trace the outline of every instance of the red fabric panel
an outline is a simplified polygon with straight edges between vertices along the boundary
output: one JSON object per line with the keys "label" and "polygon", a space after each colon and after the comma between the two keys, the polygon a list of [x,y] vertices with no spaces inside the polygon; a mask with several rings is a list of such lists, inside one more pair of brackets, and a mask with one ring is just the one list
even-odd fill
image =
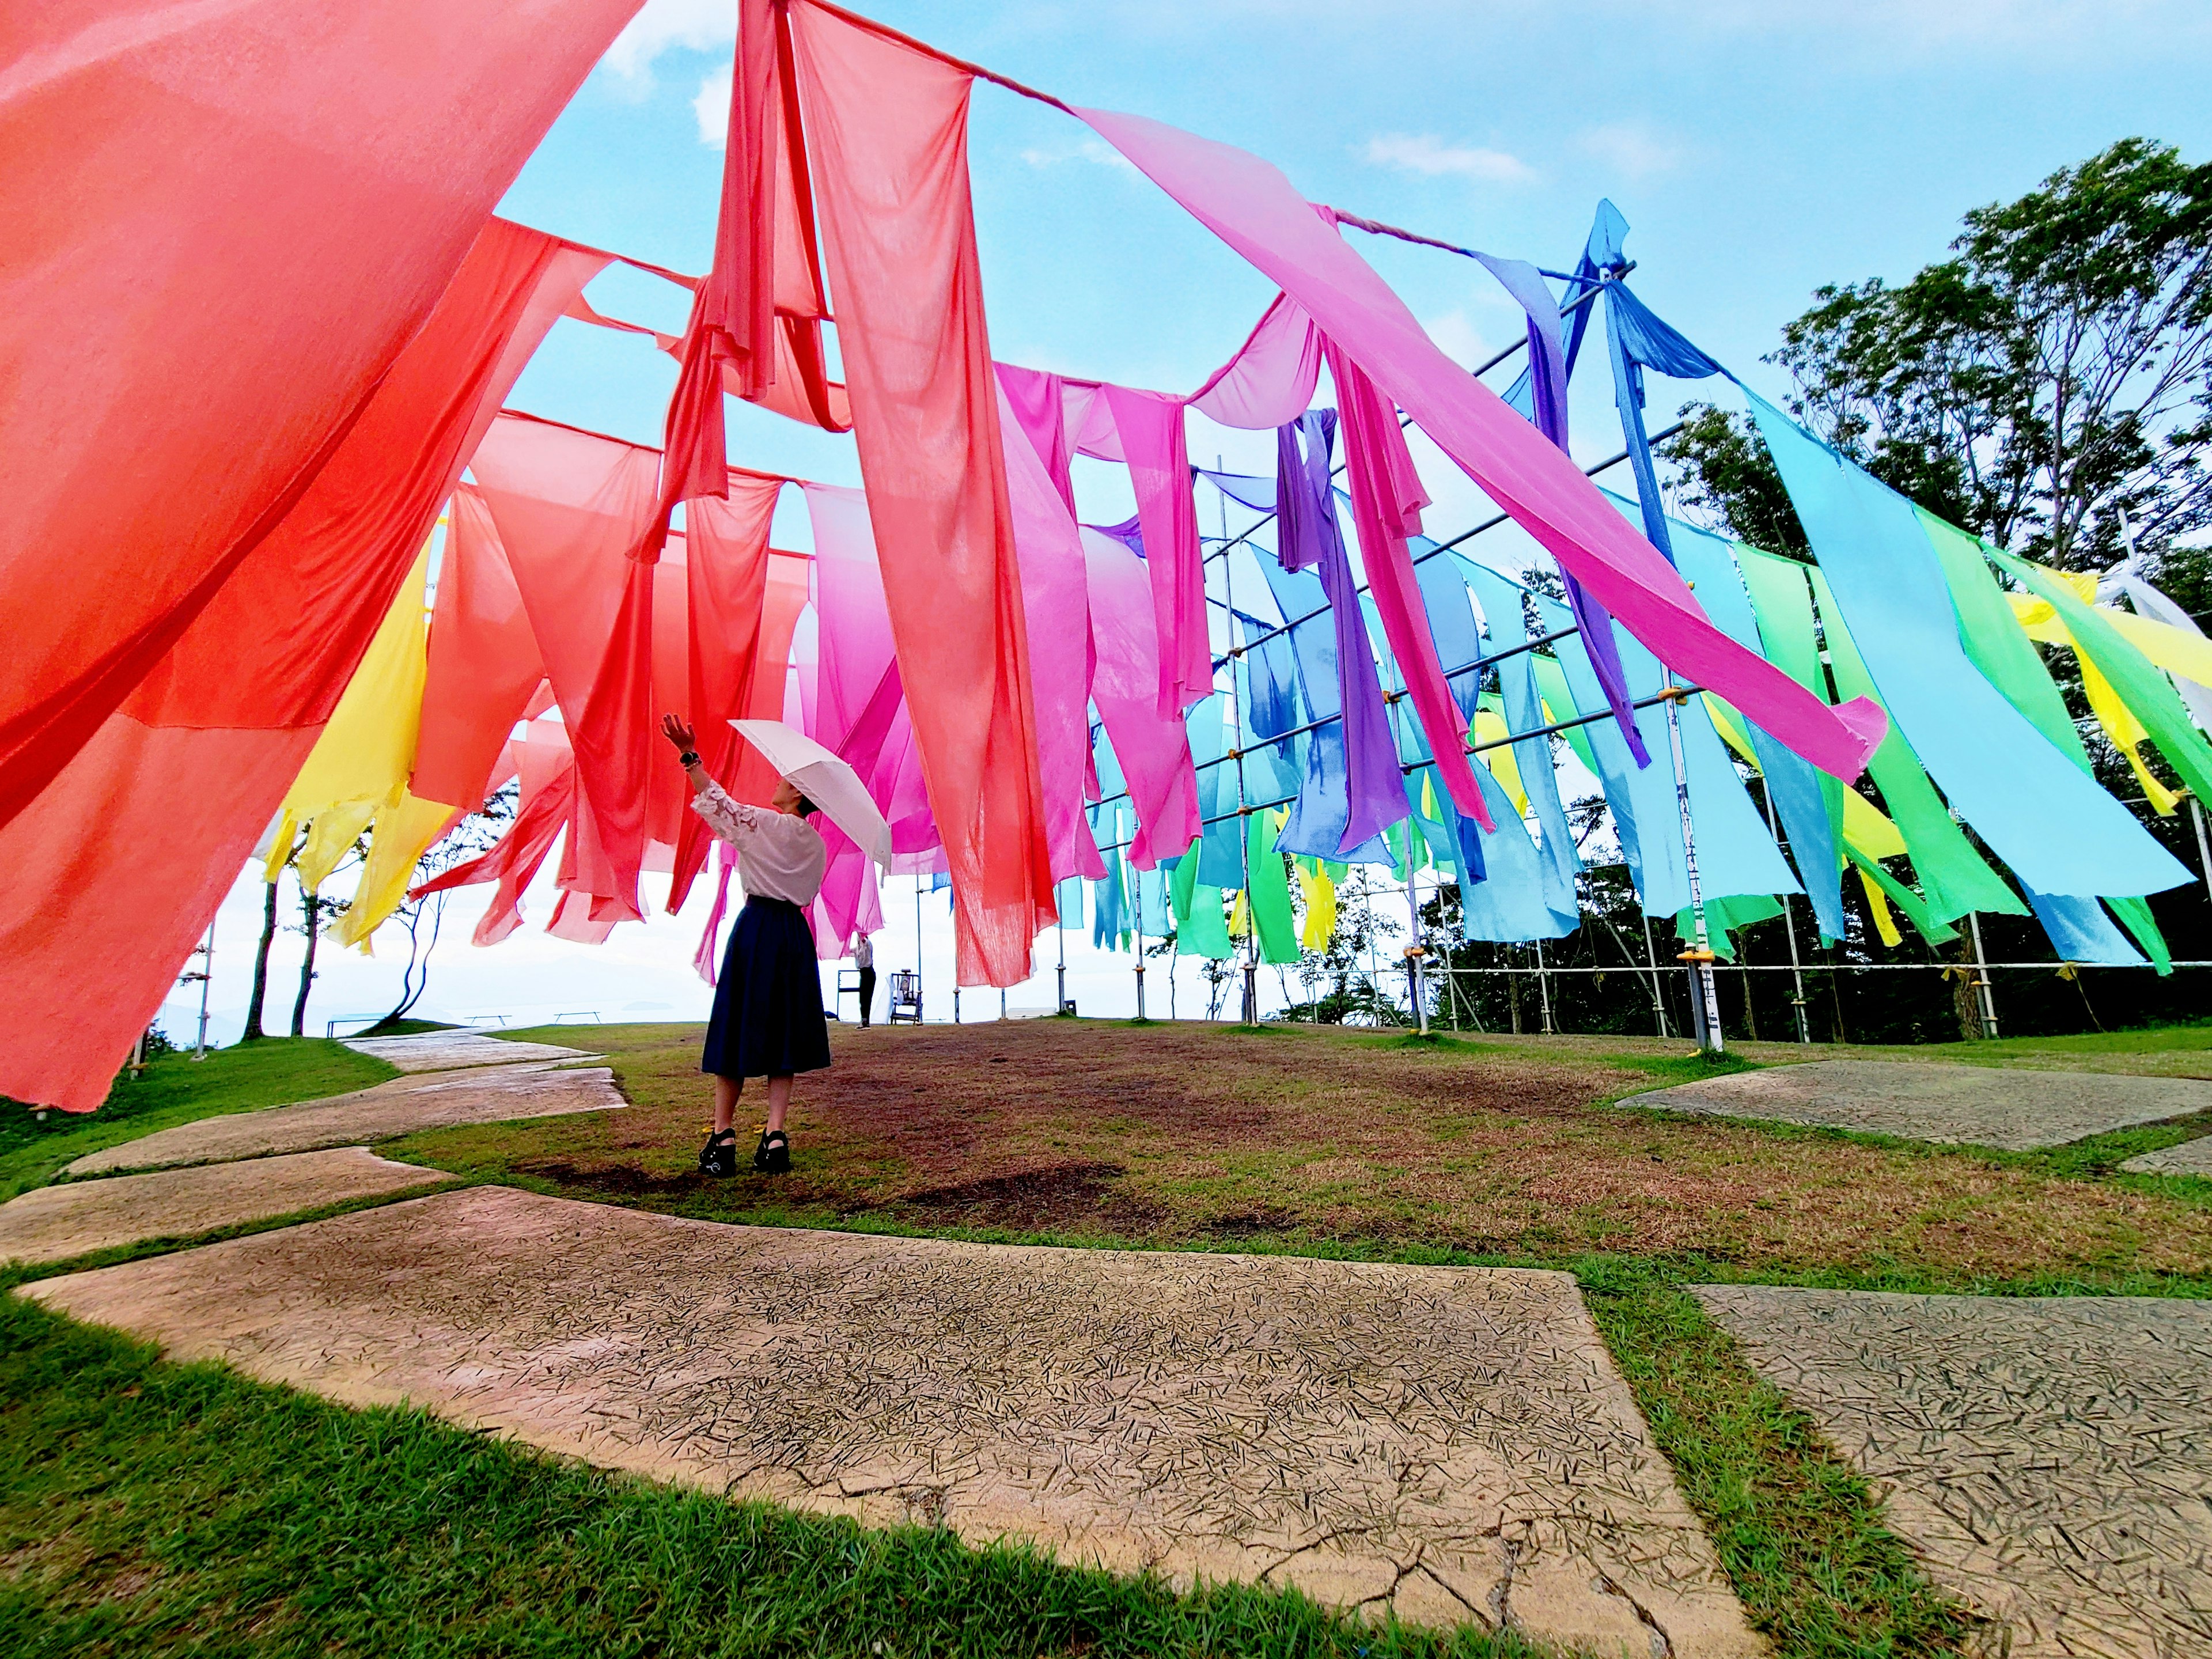
{"label": "red fabric panel", "polygon": [[799,4],[789,14],[862,471],[876,530],[907,701],[954,884],[958,981],[1008,986],[1029,977],[1033,939],[1055,917],[1029,690],[1026,639],[974,233],[966,156],[967,75],[813,7]]}
{"label": "red fabric panel", "polygon": [[495,376],[522,356],[513,349],[526,314],[550,322],[562,303],[537,304],[560,246],[552,239],[494,222],[330,460],[285,520],[255,546],[135,694],[27,811],[0,830],[0,1093],[88,1110],[99,1103],[124,1053],[165,997],[179,966],[276,806],[367,648],[460,465],[463,443],[507,389]]}
{"label": "red fabric panel", "polygon": [[[753,674],[742,718],[785,720],[791,648],[797,620],[809,600],[810,562],[804,556],[773,550],[769,556],[763,611]],[[780,779],[751,746],[739,743],[732,775],[723,781],[728,792],[738,801],[765,805],[775,792]]]}
{"label": "red fabric panel", "polygon": [[473,489],[465,487],[455,492],[432,617],[423,703],[410,789],[416,798],[473,808],[483,799],[513,726],[523,718],[544,676],[540,654],[508,562],[487,506]]}
{"label": "red fabric panel", "polygon": [[256,544],[287,516],[445,291],[524,159],[638,3],[635,0],[396,0],[368,7],[295,0],[186,6],[160,0],[59,0],[17,9],[0,58],[0,216],[9,242],[0,293],[0,499],[9,505],[0,612],[10,619],[9,649],[0,656],[0,823],[19,812],[143,678]]}
{"label": "red fabric panel", "polygon": [[[732,777],[738,743],[728,720],[747,715],[763,628],[769,530],[782,479],[732,471],[727,498],[696,497],[686,507],[687,684],[683,696],[664,706],[682,710],[695,728],[708,771],[720,780]],[[706,858],[712,837],[697,814],[681,811],[667,910],[679,910]]]}
{"label": "red fabric panel", "polygon": [[647,771],[651,751],[650,689],[651,566],[630,559],[658,506],[659,452],[507,410],[495,422],[470,465],[499,532],[576,751],[580,792],[575,876],[584,889],[637,915],[636,884],[644,855]]}
{"label": "red fabric panel", "polygon": [[1393,405],[1379,393],[1367,375],[1332,343],[1325,343],[1326,356],[1338,395],[1354,522],[1369,586],[1391,650],[1425,734],[1440,776],[1458,810],[1489,832],[1496,829],[1470,767],[1465,740],[1465,720],[1447,684],[1412,562],[1407,538],[1421,533],[1420,509],[1430,501],[1418,477]]}

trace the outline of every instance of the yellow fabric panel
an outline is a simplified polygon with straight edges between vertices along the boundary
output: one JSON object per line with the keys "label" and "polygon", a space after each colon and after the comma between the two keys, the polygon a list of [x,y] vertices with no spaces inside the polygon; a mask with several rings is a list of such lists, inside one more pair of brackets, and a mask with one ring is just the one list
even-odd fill
{"label": "yellow fabric panel", "polygon": [[442,803],[422,800],[404,791],[398,804],[380,808],[375,817],[368,856],[351,904],[333,933],[341,945],[358,945],[364,954],[371,954],[371,934],[403,903],[416,865],[457,809]]}
{"label": "yellow fabric panel", "polygon": [[318,811],[310,825],[307,842],[296,860],[296,872],[303,887],[311,891],[319,890],[376,814],[378,804],[370,800],[326,805]]}
{"label": "yellow fabric panel", "polygon": [[1893,948],[1901,943],[1901,934],[1896,925],[1886,896],[1881,890],[1863,869],[1856,869],[1857,874],[1879,935],[1885,945]]}
{"label": "yellow fabric panel", "polygon": [[1301,948],[1312,951],[1326,951],[1334,937],[1337,908],[1334,883],[1318,860],[1302,857],[1293,861],[1304,902],[1304,917],[1300,939]]}
{"label": "yellow fabric panel", "polygon": [[427,667],[427,621],[424,604],[428,556],[427,545],[412,568],[300,774],[283,805],[303,822],[336,804],[396,802],[411,772]]}
{"label": "yellow fabric panel", "polygon": [[[2073,651],[2081,676],[2086,701],[2111,742],[2123,754],[2156,812],[2162,816],[2172,816],[2181,798],[2148,769],[2138,750],[2148,735],[2111,684],[2086,653],[2081,652],[2068,627],[2048,602],[2027,593],[2009,594],[2015,614],[2032,638]],[[2094,598],[2095,576],[2051,572],[2080,591],[2087,583],[2086,597]],[[2117,622],[2127,615],[2108,607],[2106,613]],[[2151,660],[2163,669],[2166,665],[2152,656]],[[2166,632],[2179,635],[2181,630],[2167,629]]]}
{"label": "yellow fabric panel", "polygon": [[2212,688],[2212,640],[2153,618],[2107,605],[2100,609],[2124,638],[2159,668],[2202,686]]}
{"label": "yellow fabric panel", "polygon": [[1529,805],[1510,741],[1511,731],[1501,715],[1489,708],[1478,708],[1473,722],[1477,744],[1498,744],[1502,746],[1486,749],[1476,757],[1485,763],[1515,804],[1517,811],[1525,816]]}
{"label": "yellow fabric panel", "polygon": [[1248,890],[1240,888],[1237,892],[1228,924],[1228,934],[1233,939],[1242,939],[1250,932],[1251,921]]}

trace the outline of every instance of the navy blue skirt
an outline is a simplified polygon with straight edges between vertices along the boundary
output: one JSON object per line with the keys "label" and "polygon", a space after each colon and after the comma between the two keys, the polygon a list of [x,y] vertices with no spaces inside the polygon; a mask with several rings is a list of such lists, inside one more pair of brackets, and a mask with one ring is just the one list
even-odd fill
{"label": "navy blue skirt", "polygon": [[735,1078],[787,1075],[829,1067],[830,1057],[814,942],[805,911],[787,901],[752,896],[743,907],[728,941],[708,1028],[701,1065],[703,1073]]}

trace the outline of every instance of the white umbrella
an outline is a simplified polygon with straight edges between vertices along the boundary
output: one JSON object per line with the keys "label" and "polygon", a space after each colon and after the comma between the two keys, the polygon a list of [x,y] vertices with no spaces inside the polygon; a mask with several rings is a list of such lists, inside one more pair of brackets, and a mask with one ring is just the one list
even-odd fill
{"label": "white umbrella", "polygon": [[885,820],[851,765],[810,738],[781,721],[734,718],[729,723],[762,754],[780,775],[793,784],[876,862],[888,871],[893,857],[890,831]]}

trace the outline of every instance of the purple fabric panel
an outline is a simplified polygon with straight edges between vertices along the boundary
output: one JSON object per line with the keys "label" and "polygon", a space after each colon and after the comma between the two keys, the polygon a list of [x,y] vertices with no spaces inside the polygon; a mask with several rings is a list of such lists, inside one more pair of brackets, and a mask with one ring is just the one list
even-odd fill
{"label": "purple fabric panel", "polygon": [[1796,752],[1840,778],[1855,779],[1887,729],[1887,718],[1872,701],[1862,698],[1832,710],[1780,670],[1729,637],[1705,617],[1679,574],[1613,510],[1567,457],[1437,348],[1401,301],[1275,167],[1247,153],[1140,117],[1100,111],[1077,111],[1101,136],[1306,309],[1323,331],[1492,498],[1618,619],[1681,676],[1722,696]]}
{"label": "purple fabric panel", "polygon": [[1347,817],[1338,852],[1351,850],[1405,817],[1406,798],[1397,752],[1352,569],[1334,514],[1331,455],[1337,420],[1335,410],[1320,410],[1278,428],[1279,548],[1285,569],[1315,568],[1329,603],[1335,636],[1335,655],[1347,799]]}
{"label": "purple fabric panel", "polygon": [[[1001,386],[1001,438],[1030,658],[1041,669],[1031,676],[1031,698],[1051,872],[1055,882],[1077,875],[1103,879],[1104,871],[1084,811],[1091,684],[1082,667],[1089,659],[1089,625],[1085,557],[1075,520],[1037,452],[1024,434],[1018,410]],[[1060,401],[1056,386],[1049,401],[1056,410]]]}

